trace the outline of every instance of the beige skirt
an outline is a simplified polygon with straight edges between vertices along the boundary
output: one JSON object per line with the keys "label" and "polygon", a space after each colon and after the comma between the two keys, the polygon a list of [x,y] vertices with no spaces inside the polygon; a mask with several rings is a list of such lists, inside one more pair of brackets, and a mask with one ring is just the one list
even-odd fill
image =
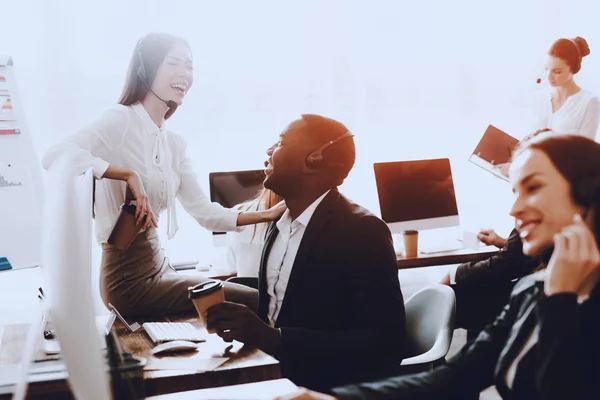
{"label": "beige skirt", "polygon": [[[152,228],[139,234],[129,248],[124,252],[107,243],[101,244],[103,249],[100,282],[100,290],[102,299],[105,305],[111,304],[117,308],[121,314],[143,316],[161,315],[194,311],[194,305],[188,297],[187,288],[207,280],[207,278],[180,274],[171,267],[169,260],[161,246],[157,230]],[[246,305],[256,311],[258,300],[258,292],[254,289],[239,285],[225,282],[225,294],[226,300]]]}

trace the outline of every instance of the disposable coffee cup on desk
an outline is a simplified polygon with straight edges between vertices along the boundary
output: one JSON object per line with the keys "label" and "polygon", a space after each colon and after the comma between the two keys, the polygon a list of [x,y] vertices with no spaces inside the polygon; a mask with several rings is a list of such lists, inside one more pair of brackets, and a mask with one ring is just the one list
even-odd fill
{"label": "disposable coffee cup on desk", "polygon": [[404,249],[405,257],[416,257],[418,254],[418,231],[414,230],[408,230],[403,232]]}
{"label": "disposable coffee cup on desk", "polygon": [[[192,301],[195,307],[202,325],[205,327],[207,326],[205,315],[206,311],[212,306],[221,302],[225,301],[224,290],[224,285],[222,281],[216,280],[208,280],[204,282],[188,288],[188,296]],[[208,333],[214,333],[216,332],[207,329]]]}

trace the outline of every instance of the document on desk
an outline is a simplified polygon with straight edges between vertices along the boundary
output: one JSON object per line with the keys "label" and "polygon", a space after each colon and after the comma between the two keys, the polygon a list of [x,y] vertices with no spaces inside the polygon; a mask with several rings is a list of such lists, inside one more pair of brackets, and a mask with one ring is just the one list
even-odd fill
{"label": "document on desk", "polygon": [[7,364],[5,365],[0,365],[0,395],[5,394],[13,394],[16,387],[16,383],[18,378],[18,364]]}
{"label": "document on desk", "polygon": [[153,358],[149,359],[147,364],[144,369],[149,371],[158,370],[187,370],[199,372],[205,372],[214,370],[230,359],[225,357],[217,358],[218,357],[211,358],[189,357],[163,357],[161,358]]}
{"label": "document on desk", "polygon": [[230,343],[225,341],[215,334],[207,334],[206,341],[198,344],[198,351],[194,354],[187,357],[184,355],[177,357],[172,356],[158,357],[150,357],[144,370],[189,370],[201,372],[212,371],[227,361],[243,347],[243,343],[234,340]]}

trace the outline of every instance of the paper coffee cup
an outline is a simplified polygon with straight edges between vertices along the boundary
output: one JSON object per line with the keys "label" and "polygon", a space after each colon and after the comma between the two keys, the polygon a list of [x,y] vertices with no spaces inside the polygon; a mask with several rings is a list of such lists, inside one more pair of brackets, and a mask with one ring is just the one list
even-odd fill
{"label": "paper coffee cup", "polygon": [[[225,301],[224,290],[224,285],[222,281],[216,280],[207,280],[207,281],[188,288],[188,296],[192,301],[198,313],[201,323],[205,328],[207,324],[205,316],[207,309],[216,304]],[[214,333],[216,332],[206,329],[210,333]]]}
{"label": "paper coffee cup", "polygon": [[405,257],[416,257],[418,253],[418,231],[414,230],[403,231],[403,236],[405,252]]}

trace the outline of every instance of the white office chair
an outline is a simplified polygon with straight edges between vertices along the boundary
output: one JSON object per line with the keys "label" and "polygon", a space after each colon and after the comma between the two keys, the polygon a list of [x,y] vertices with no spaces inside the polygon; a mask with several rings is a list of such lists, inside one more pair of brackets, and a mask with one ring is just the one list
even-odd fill
{"label": "white office chair", "polygon": [[401,368],[419,369],[428,370],[444,359],[449,349],[453,334],[456,304],[453,290],[447,285],[435,284],[419,291],[409,298],[405,303],[407,334],[406,357],[401,364]]}

